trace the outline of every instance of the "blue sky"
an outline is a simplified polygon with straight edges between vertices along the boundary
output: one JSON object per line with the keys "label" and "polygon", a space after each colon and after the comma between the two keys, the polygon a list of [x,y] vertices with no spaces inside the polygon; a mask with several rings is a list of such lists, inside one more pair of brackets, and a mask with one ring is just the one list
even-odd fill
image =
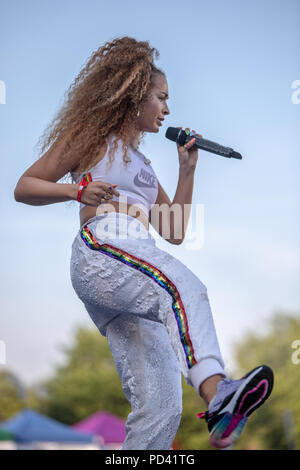
{"label": "blue sky", "polygon": [[230,0],[190,1],[186,5],[176,0],[144,2],[137,1],[55,0],[2,0],[0,7],[0,78],[6,86],[6,103],[0,105],[0,147],[3,170],[1,198],[2,229],[0,233],[2,251],[0,340],[5,341],[7,366],[28,384],[47,378],[62,358],[59,345],[71,343],[76,325],[94,326],[73,290],[69,275],[71,244],[79,228],[78,202],[38,206],[21,205],[14,200],[13,191],[20,176],[36,159],[34,145],[63,102],[65,92],[92,52],[109,40],[125,35],[148,41],[161,52],[157,64],[167,75],[170,98],[168,102],[171,113],[158,134],[146,134],[142,150],[149,157],[161,183],[172,200],[176,191],[179,165],[175,144],[164,138],[168,126],[190,127],[208,139],[233,148],[244,156],[242,160],[228,159],[200,150],[195,176],[193,205],[202,204],[204,209],[204,245],[196,251],[188,250],[187,241],[177,247],[160,239],[156,239],[157,245],[182,261],[206,284],[222,352],[229,372],[234,368],[233,346],[249,329],[266,334],[270,316],[277,310],[299,312],[299,176],[300,138],[299,127],[300,105],[292,102],[292,83],[300,78],[299,50],[300,36],[300,0]]}

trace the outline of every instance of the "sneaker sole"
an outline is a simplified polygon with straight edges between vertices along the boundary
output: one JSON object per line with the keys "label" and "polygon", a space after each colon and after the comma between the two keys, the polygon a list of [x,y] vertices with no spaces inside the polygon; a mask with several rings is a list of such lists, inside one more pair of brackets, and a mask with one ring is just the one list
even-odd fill
{"label": "sneaker sole", "polygon": [[246,379],[235,392],[227,405],[219,411],[219,414],[224,414],[223,418],[212,428],[210,435],[210,441],[213,446],[219,448],[224,448],[233,444],[240,435],[250,415],[265,402],[270,395],[273,387],[274,379],[272,369],[266,365],[262,365],[252,370],[242,378]]}

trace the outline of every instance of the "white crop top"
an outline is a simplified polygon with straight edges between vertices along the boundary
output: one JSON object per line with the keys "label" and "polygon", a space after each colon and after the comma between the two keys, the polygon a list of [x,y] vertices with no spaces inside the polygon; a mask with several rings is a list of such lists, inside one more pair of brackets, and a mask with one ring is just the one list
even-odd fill
{"label": "white crop top", "polygon": [[[119,140],[117,148],[115,152],[113,162],[109,162],[108,152],[116,136],[114,135],[107,139],[107,150],[103,158],[93,167],[84,173],[91,172],[92,181],[103,181],[109,183],[118,185],[115,189],[120,193],[119,197],[114,194],[112,198],[106,201],[102,198],[101,202],[119,201],[121,203],[133,204],[137,205],[148,214],[150,210],[155,203],[158,192],[158,183],[156,175],[151,165],[145,163],[143,154],[130,147],[127,152],[132,161],[125,163],[123,160],[122,139]],[[74,172],[70,173],[77,184],[83,177],[83,173],[79,175]],[[85,206],[81,201],[79,211]]]}

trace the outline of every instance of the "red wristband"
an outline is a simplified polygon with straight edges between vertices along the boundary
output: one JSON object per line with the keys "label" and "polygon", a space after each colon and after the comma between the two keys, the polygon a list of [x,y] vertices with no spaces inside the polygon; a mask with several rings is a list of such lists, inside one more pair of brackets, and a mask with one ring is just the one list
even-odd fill
{"label": "red wristband", "polygon": [[81,202],[82,193],[84,188],[92,181],[92,178],[91,173],[86,173],[83,175],[83,179],[80,181],[79,186],[77,197],[77,201],[80,202]]}

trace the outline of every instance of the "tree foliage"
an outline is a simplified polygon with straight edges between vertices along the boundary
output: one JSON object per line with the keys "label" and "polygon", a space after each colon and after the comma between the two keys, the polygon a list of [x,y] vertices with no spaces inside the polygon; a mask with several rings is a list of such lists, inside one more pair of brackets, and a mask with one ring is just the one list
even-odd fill
{"label": "tree foliage", "polygon": [[0,371],[0,422],[8,419],[15,414],[22,410],[26,404],[26,392],[22,384],[19,380],[15,374],[11,373],[8,369],[3,369],[5,370]]}
{"label": "tree foliage", "polygon": [[53,418],[70,425],[75,423],[98,411],[107,411],[122,417],[126,417],[130,410],[130,406],[122,390],[121,384],[106,338],[100,335],[96,328],[88,329],[79,327],[75,335],[75,339],[72,346],[62,346],[61,350],[65,356],[65,364],[58,367],[53,377],[40,386],[40,392],[42,391],[44,397],[40,402],[39,411]]}
{"label": "tree foliage", "polygon": [[[236,361],[239,367],[239,374],[242,375],[251,369],[261,364],[269,365],[274,371],[274,387],[271,395],[264,405],[250,416],[247,425],[235,447],[237,449],[244,449],[250,441],[253,446],[262,449],[279,449],[300,448],[300,403],[299,399],[300,383],[300,364],[294,363],[291,356],[296,352],[292,345],[295,340],[300,340],[300,313],[293,314],[282,312],[275,312],[270,318],[266,333],[262,334],[258,326],[255,331],[248,333],[235,347],[235,353]],[[285,430],[284,419],[290,417],[291,425],[289,431]],[[300,349],[298,357],[300,358]]]}
{"label": "tree foliage", "polygon": [[[100,335],[96,328],[88,329],[79,327],[75,333],[73,344],[61,348],[64,355],[64,364],[57,367],[53,376],[45,382],[28,390],[27,400],[20,396],[19,389],[16,385],[16,380],[12,381],[8,372],[0,374],[0,411],[2,419],[6,419],[27,405],[38,411],[67,424],[73,424],[97,411],[107,411],[126,419],[131,408],[123,392],[118,374],[106,338]],[[247,425],[233,449],[283,449],[300,448],[300,403],[299,399],[300,381],[300,364],[293,363],[292,355],[295,351],[292,347],[293,342],[300,339],[300,313],[294,315],[283,312],[276,312],[270,317],[269,325],[263,324],[264,335],[259,328],[244,334],[240,341],[234,345],[234,355],[237,367],[231,377],[237,379],[258,365],[267,364],[273,369],[275,378],[273,392],[265,404],[250,416]],[[181,422],[175,439],[182,449],[191,450],[199,449],[214,450],[210,445],[206,422],[195,417],[198,412],[207,410],[204,403],[193,387],[187,385],[182,376],[183,398],[183,410]]]}

